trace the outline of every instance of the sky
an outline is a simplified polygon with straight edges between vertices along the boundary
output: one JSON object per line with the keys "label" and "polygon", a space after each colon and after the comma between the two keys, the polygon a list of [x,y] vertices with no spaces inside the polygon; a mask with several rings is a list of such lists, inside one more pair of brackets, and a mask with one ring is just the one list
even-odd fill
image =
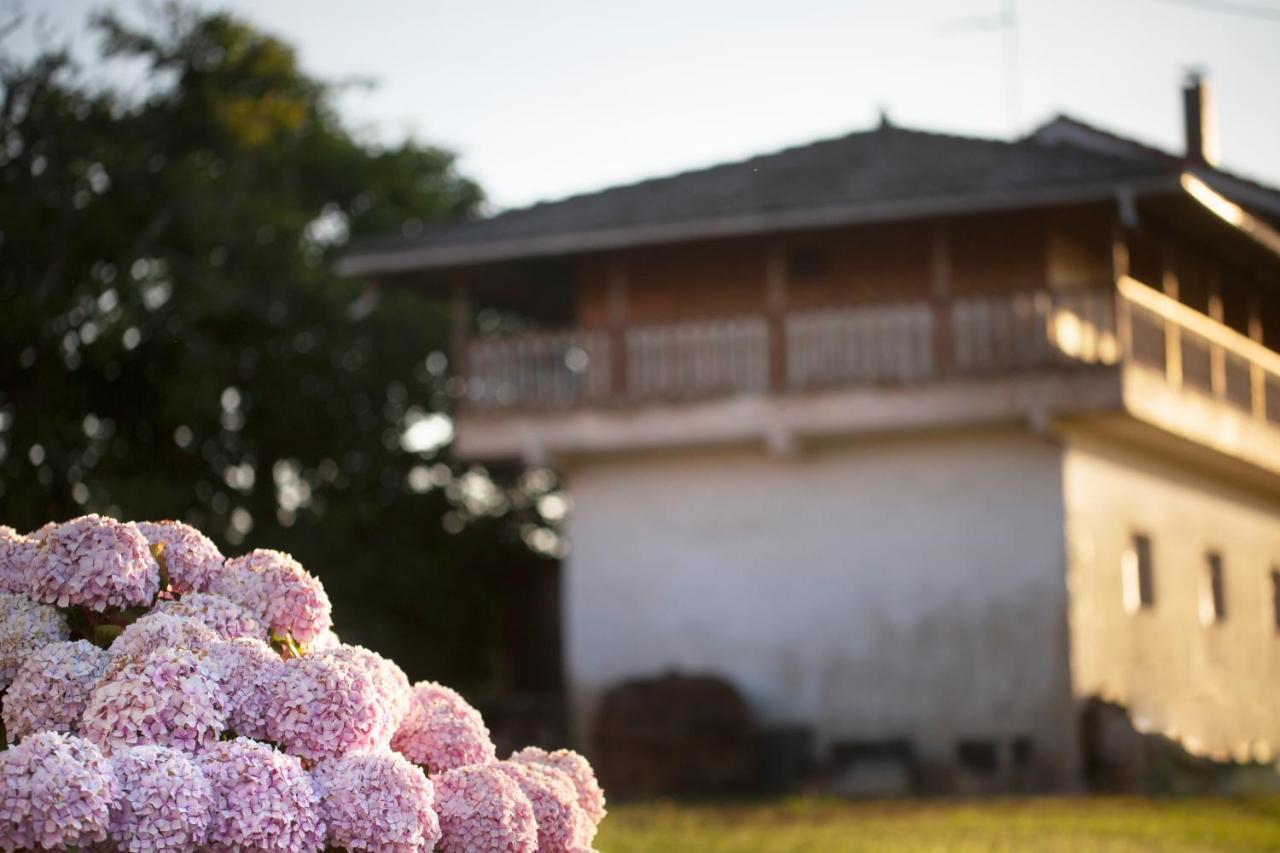
{"label": "sky", "polygon": [[[1280,179],[1280,0],[731,0],[213,0],[200,0],[199,7],[230,9],[295,44],[305,69],[327,80],[373,80],[374,87],[352,87],[339,98],[340,111],[352,125],[375,140],[393,142],[409,136],[457,151],[462,172],[480,182],[496,210],[716,163],[872,127],[883,109],[893,123],[917,129],[1002,138],[1019,136],[1060,112],[1174,151],[1182,150],[1181,81],[1189,65],[1205,69],[1214,89],[1223,166],[1278,187]],[[27,0],[26,11],[88,52],[82,22],[101,0]],[[999,25],[1011,9],[1014,28]]]}

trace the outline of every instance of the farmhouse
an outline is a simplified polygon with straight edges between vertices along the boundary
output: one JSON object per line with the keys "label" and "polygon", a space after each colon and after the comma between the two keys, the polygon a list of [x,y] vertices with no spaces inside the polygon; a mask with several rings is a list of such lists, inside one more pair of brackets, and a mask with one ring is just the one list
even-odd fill
{"label": "farmhouse", "polygon": [[576,732],[586,740],[602,691],[622,680],[674,670],[718,673],[736,685],[764,725],[810,728],[821,756],[880,743],[904,744],[920,765],[1034,779],[1045,787],[1075,787],[1082,775],[1081,709],[1093,697],[1124,706],[1137,728],[1169,736],[1194,753],[1232,761],[1273,761],[1280,746],[1280,192],[1215,167],[1204,85],[1193,78],[1185,90],[1186,151],[1168,154],[1063,116],[1012,142],[901,129],[886,120],[866,132],[358,246],[343,259],[344,273],[452,300],[456,327],[451,369],[461,381],[455,452],[473,461],[549,463],[574,497],[561,594],[565,675]]}

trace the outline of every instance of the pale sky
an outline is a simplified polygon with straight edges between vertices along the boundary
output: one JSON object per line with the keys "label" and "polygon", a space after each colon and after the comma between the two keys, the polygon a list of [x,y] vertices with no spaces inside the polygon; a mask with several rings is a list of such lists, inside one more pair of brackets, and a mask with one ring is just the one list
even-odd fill
{"label": "pale sky", "polygon": [[[1186,66],[1206,68],[1216,97],[1223,166],[1280,187],[1280,0],[1016,0],[1016,116],[1010,106],[1001,29],[994,26],[1003,0],[632,0],[344,0],[202,0],[200,6],[230,8],[295,44],[307,70],[328,79],[369,78],[377,88],[347,93],[339,103],[349,122],[379,139],[396,140],[408,135],[456,150],[464,172],[482,183],[495,208],[515,206],[764,152],[873,126],[883,106],[894,123],[918,129],[1007,138],[1062,112],[1177,152],[1182,139],[1180,85]],[[94,0],[25,3],[70,36],[78,32]],[[1208,9],[1257,9],[1249,18]]]}

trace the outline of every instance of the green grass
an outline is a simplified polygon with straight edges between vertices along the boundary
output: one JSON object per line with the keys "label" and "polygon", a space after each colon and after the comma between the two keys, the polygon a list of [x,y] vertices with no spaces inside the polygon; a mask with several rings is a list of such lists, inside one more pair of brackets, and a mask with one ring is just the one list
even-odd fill
{"label": "green grass", "polygon": [[1112,797],[864,802],[809,798],[762,803],[692,804],[661,802],[612,805],[595,844],[602,853],[647,853],[667,851],[778,853],[872,851],[1073,851],[1273,851],[1280,850],[1280,798],[1226,799],[1194,798],[1149,799]]}

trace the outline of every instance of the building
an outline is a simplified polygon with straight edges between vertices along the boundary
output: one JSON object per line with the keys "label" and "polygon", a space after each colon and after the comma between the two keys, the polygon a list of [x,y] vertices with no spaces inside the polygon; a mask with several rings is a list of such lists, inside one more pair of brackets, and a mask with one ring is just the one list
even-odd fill
{"label": "building", "polygon": [[344,272],[452,299],[456,321],[452,370],[466,382],[456,421],[456,452],[471,460],[551,463],[574,498],[562,598],[566,682],[578,735],[587,736],[600,692],[623,679],[673,670],[719,673],[738,686],[764,725],[812,727],[821,754],[875,754],[875,744],[904,744],[921,767],[1071,788],[1081,779],[1081,706],[1091,696],[1123,705],[1138,728],[1169,735],[1195,753],[1222,759],[1273,761],[1280,739],[1280,192],[1215,167],[1204,117],[1205,88],[1193,79],[1186,89],[1187,151],[1173,156],[1062,116],[1013,143],[880,127],[862,133],[357,247],[343,261]]}

